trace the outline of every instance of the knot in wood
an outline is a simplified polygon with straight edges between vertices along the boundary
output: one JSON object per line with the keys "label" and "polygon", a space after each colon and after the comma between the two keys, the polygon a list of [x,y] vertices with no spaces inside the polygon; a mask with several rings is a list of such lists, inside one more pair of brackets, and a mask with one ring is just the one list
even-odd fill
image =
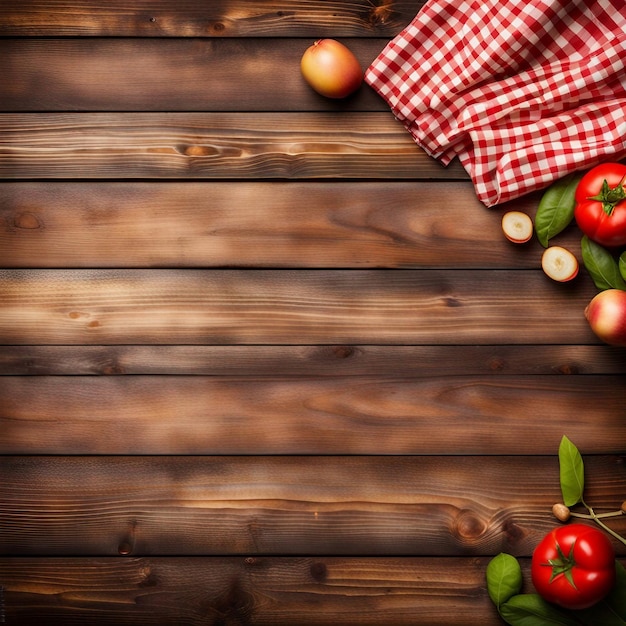
{"label": "knot in wood", "polygon": [[502,527],[502,531],[506,540],[507,545],[512,547],[520,545],[527,535],[526,531],[512,520],[506,520]]}
{"label": "knot in wood", "polygon": [[333,353],[337,358],[344,359],[351,357],[355,353],[355,349],[350,346],[337,346],[333,348]]}
{"label": "knot in wood", "polygon": [[498,357],[494,357],[490,359],[489,364],[489,369],[492,371],[501,371],[505,369],[505,362],[502,358]]}
{"label": "knot in wood", "polygon": [[107,376],[118,375],[124,375],[126,372],[125,368],[120,364],[116,362],[111,362],[104,365],[102,369],[102,374]]}
{"label": "knot in wood", "polygon": [[443,301],[446,307],[453,308],[461,307],[462,306],[462,302],[457,298],[453,296],[447,296],[443,298]]}
{"label": "knot in wood", "polygon": [[159,583],[158,577],[156,575],[149,566],[141,567],[139,574],[142,576],[142,580],[137,585],[142,588],[149,587],[153,587],[158,585]]}
{"label": "knot in wood", "polygon": [[43,224],[39,217],[35,214],[31,212],[23,212],[16,215],[13,220],[13,224],[16,229],[25,230],[36,230],[42,228]]}
{"label": "knot in wood", "polygon": [[460,540],[473,542],[484,534],[487,528],[487,524],[474,513],[467,510],[461,510],[455,520],[453,531]]}
{"label": "knot in wood", "polygon": [[214,623],[243,624],[249,624],[254,613],[255,604],[253,595],[246,590],[239,579],[233,579],[230,584],[218,597],[214,599],[208,610],[212,613],[217,613],[220,617],[220,621]]}
{"label": "knot in wood", "polygon": [[383,0],[377,3],[370,3],[371,9],[365,14],[365,20],[370,26],[375,27],[384,25],[391,20],[394,12],[393,9],[393,0]]}
{"label": "knot in wood", "polygon": [[324,581],[327,577],[327,566],[322,562],[316,562],[310,565],[310,572],[313,579],[319,582]]}

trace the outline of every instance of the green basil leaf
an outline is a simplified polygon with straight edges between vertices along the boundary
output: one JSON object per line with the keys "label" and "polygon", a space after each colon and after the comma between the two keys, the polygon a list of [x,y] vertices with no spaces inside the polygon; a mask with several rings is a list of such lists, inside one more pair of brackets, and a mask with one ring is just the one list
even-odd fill
{"label": "green basil leaf", "polygon": [[490,561],[486,569],[487,590],[492,601],[498,608],[512,597],[520,592],[522,585],[522,573],[521,568],[516,558],[508,554],[501,553]]}
{"label": "green basil leaf", "polygon": [[543,246],[547,248],[550,239],[565,229],[571,222],[574,216],[575,202],[575,192],[581,177],[581,174],[570,174],[550,186],[544,193],[539,203],[535,217],[535,229],[538,239]]}
{"label": "green basil leaf", "polygon": [[626,251],[620,255],[619,260],[619,267],[620,273],[623,279],[626,281]]}
{"label": "green basil leaf", "polygon": [[570,507],[582,501],[584,486],[584,467],[583,460],[576,446],[565,436],[563,436],[559,447],[560,482],[564,505]]}
{"label": "green basil leaf", "polygon": [[601,290],[613,288],[626,290],[626,282],[620,273],[620,269],[617,262],[610,252],[584,235],[581,242],[583,262],[585,266],[592,278],[596,287]]}
{"label": "green basil leaf", "polygon": [[613,589],[604,601],[610,608],[617,615],[626,623],[626,570],[622,564],[618,561],[616,561],[616,583]]}
{"label": "green basil leaf", "polygon": [[590,608],[576,611],[576,615],[579,619],[581,624],[592,626],[626,626],[626,622],[616,613],[612,609],[604,599]]}
{"label": "green basil leaf", "polygon": [[509,601],[502,606],[500,612],[501,617],[511,626],[545,626],[549,625],[562,626],[580,626],[580,621],[575,618],[570,612],[547,602],[539,594],[521,594],[512,597]]}

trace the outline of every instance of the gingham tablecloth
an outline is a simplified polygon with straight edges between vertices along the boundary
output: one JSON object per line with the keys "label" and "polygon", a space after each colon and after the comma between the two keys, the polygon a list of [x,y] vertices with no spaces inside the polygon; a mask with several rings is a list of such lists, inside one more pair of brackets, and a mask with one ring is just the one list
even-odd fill
{"label": "gingham tablecloth", "polygon": [[573,171],[588,168],[602,161],[623,159],[626,154],[626,0],[429,0],[411,23],[389,43],[366,71],[365,81],[388,102],[391,110],[426,152],[446,165],[457,156],[473,180],[478,198],[489,207],[546,186]]}

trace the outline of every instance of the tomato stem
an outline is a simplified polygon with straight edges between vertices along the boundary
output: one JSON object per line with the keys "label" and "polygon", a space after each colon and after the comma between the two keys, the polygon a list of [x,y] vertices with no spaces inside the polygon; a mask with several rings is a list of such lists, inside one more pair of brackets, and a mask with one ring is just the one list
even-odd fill
{"label": "tomato stem", "polygon": [[591,518],[602,528],[616,539],[625,545],[626,545],[626,538],[623,537],[603,523],[600,517],[606,517],[606,515],[600,515],[596,514],[592,507],[588,505],[582,500],[582,504],[586,507],[589,512]]}
{"label": "tomato stem", "polygon": [[626,198],[626,192],[624,186],[626,182],[626,174],[615,187],[611,188],[607,179],[604,179],[600,193],[595,196],[590,197],[587,199],[602,202],[603,209],[607,216],[611,216],[617,204]]}

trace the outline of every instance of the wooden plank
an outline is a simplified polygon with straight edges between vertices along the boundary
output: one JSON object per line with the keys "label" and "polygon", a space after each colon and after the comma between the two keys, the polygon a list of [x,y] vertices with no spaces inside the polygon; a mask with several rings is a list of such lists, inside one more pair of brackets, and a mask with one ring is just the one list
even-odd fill
{"label": "wooden plank", "polygon": [[418,148],[402,125],[395,121],[391,113],[295,113],[260,113],[253,115],[241,113],[0,113],[0,179],[68,178],[72,179],[115,178],[122,180],[135,178],[186,179],[306,179],[317,178],[340,179],[468,179],[468,175],[458,163],[445,168]]}
{"label": "wooden plank", "polygon": [[[137,182],[57,183],[16,183],[0,185],[0,265],[4,267],[237,267],[363,267],[538,268],[542,249],[537,242],[519,247],[511,254],[511,244],[503,237],[500,227],[501,210],[488,210],[476,199],[471,182],[447,182],[445,191],[458,198],[442,210],[440,184],[432,182],[334,182],[249,182],[234,186],[227,182],[194,182],[157,184]],[[541,194],[532,194],[507,205],[506,210],[520,210],[534,216]],[[573,228],[557,241],[580,254],[580,232]]]}
{"label": "wooden plank", "polygon": [[[442,208],[442,184],[431,182],[330,182],[248,182],[235,185],[225,182],[147,183],[143,182],[47,183],[15,183],[0,185],[0,261],[0,267],[96,267],[344,267],[539,268],[543,248],[535,241],[512,252],[512,245],[504,238],[500,226],[501,210],[488,210],[476,199],[471,182],[448,182],[444,190],[456,199]],[[522,210],[533,216],[540,198],[536,194],[509,204],[508,209]],[[580,232],[573,229],[558,241],[580,255]]]}
{"label": "wooden plank", "polygon": [[[6,556],[103,555],[248,555],[459,556],[495,554],[501,551],[529,557],[537,543],[556,523],[551,511],[552,504],[561,500],[556,450],[552,456],[472,457],[361,457],[357,456],[251,457],[103,457],[4,457],[0,499],[0,553]],[[586,456],[586,496],[597,510],[618,510],[626,485],[626,469],[620,456]],[[610,523],[618,533],[626,531],[626,517]],[[615,539],[615,550],[623,557],[626,547]]]}
{"label": "wooden plank", "polygon": [[196,37],[350,37],[393,36],[406,26],[424,4],[424,0],[315,0],[285,0],[278,2],[271,0],[190,0],[174,3],[168,0],[135,0],[131,5],[123,0],[109,0],[104,4],[98,0],[54,1],[54,13],[48,0],[20,0],[19,3],[0,3],[0,36],[53,36]]}
{"label": "wooden plank", "polygon": [[48,344],[290,344],[487,344],[598,343],[583,315],[584,309],[597,290],[589,278],[565,285],[548,280],[541,270],[496,271],[385,270],[0,270],[0,342],[7,345]]}
{"label": "wooden plank", "polygon": [[[322,97],[311,89],[301,75],[300,60],[305,50],[313,43],[313,39],[227,39],[97,38],[0,39],[0,111],[319,111],[388,111],[388,105],[366,84],[351,99],[337,100]],[[347,42],[365,70],[387,43],[388,39],[354,39]]]}
{"label": "wooden plank", "polygon": [[0,377],[0,453],[39,454],[531,454],[550,454],[557,449],[564,433],[589,453],[622,453],[626,434],[623,404],[626,387],[625,376],[494,377],[462,376],[415,378],[360,377],[280,378],[269,374],[264,377],[137,376],[79,377]]}
{"label": "wooden plank", "polygon": [[283,378],[269,376],[228,378],[192,376],[38,377],[0,377],[0,453],[39,454],[487,454],[548,454],[557,449],[564,432],[590,453],[622,453],[626,434],[623,406],[626,383],[624,376],[494,377],[466,376],[416,378],[357,377]]}
{"label": "wooden plank", "polygon": [[[226,624],[254,624],[272,626],[326,626],[331,623],[341,625],[406,626],[467,626],[469,616],[481,626],[498,626],[502,623],[486,593],[484,575],[489,558],[446,558],[388,557],[380,558],[318,557],[255,557],[240,558],[198,557],[102,558],[0,558],[0,578],[7,624],[44,624],[48,626],[86,625],[151,626]],[[522,559],[526,591],[532,592],[527,559]]]}
{"label": "wooden plank", "polygon": [[184,345],[40,346],[3,346],[0,350],[0,375],[114,375],[168,375],[318,377],[348,376],[411,377],[428,377],[470,375],[491,376],[531,375],[538,376],[626,374],[626,361],[623,349],[604,345],[522,345],[448,346],[418,345],[414,346],[344,345],[308,346],[234,345],[222,346]]}

